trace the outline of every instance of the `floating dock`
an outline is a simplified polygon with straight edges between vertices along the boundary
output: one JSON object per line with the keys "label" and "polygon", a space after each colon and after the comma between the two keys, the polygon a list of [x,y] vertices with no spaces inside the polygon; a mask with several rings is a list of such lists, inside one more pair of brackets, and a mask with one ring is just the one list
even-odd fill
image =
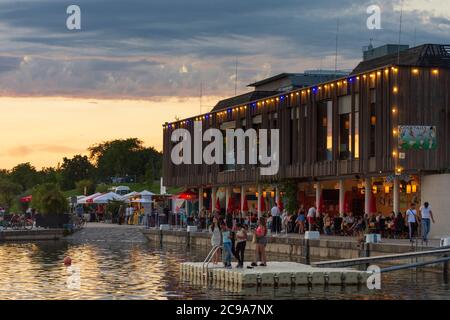
{"label": "floating dock", "polygon": [[341,286],[366,284],[368,278],[370,274],[366,272],[348,268],[320,268],[294,262],[268,262],[267,267],[255,267],[251,269],[246,268],[250,264],[245,264],[244,268],[234,268],[229,269],[222,267],[222,265],[210,265],[207,269],[203,267],[203,262],[188,262],[181,264],[180,268],[181,278],[195,284],[210,285],[220,288],[238,292],[247,287],[258,286],[323,286],[332,285]]}

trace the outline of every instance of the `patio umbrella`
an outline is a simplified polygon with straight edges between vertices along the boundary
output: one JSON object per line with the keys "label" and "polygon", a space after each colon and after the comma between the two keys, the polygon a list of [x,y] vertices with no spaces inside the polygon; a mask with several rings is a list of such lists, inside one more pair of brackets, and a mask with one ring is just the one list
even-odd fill
{"label": "patio umbrella", "polygon": [[325,204],[323,195],[323,191],[322,190],[319,200],[319,204],[318,209],[317,207],[319,213],[323,213],[325,210]]}
{"label": "patio umbrella", "polygon": [[370,195],[369,208],[369,213],[377,213],[376,197],[371,193]]}
{"label": "patio umbrella", "polygon": [[181,199],[189,201],[196,201],[198,198],[198,194],[194,192],[191,190],[186,190],[180,193],[175,196],[177,199]]}
{"label": "patio umbrella", "polygon": [[233,198],[231,197],[230,196],[228,200],[227,211],[233,211],[234,207],[233,202]]}
{"label": "patio umbrella", "polygon": [[349,195],[350,191],[346,191],[348,192],[345,192],[344,197],[344,212],[350,212],[350,206]]}
{"label": "patio umbrella", "polygon": [[278,201],[278,203],[277,204],[279,208],[280,211],[283,211],[284,210],[284,206],[283,201],[280,195]]}
{"label": "patio umbrella", "polygon": [[247,212],[249,210],[247,198],[248,197],[244,196],[243,206],[242,211]]}
{"label": "patio umbrella", "polygon": [[218,197],[217,196],[216,206],[215,204],[215,209],[220,211],[221,210],[220,201]]}
{"label": "patio umbrella", "polygon": [[261,211],[265,211],[266,210],[265,201],[264,197],[261,197],[260,204],[260,209]]}
{"label": "patio umbrella", "polygon": [[28,203],[32,201],[32,195],[28,195],[30,196],[27,196],[20,198],[20,202],[24,203]]}

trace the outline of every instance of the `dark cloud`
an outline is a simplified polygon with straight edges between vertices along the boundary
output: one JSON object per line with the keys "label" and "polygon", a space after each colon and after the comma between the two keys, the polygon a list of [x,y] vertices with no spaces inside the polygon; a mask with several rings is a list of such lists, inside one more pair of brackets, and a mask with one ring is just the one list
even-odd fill
{"label": "dark cloud", "polygon": [[[299,71],[314,67],[331,68],[334,64],[336,25],[339,18],[339,67],[351,69],[361,57],[361,49],[372,38],[375,45],[397,42],[399,12],[393,8],[400,0],[378,0],[382,8],[382,30],[371,31],[366,28],[367,8],[373,1],[333,0],[301,1],[297,0],[220,1],[216,0],[81,0],[75,1],[82,9],[82,30],[78,32],[68,31],[65,26],[67,1],[53,0],[24,0],[20,2],[5,0],[0,4],[0,41],[5,44],[0,53],[14,53],[19,64],[0,62],[0,91],[26,94],[68,94],[72,95],[138,97],[173,95],[197,95],[200,81],[206,83],[206,91],[211,94],[229,94],[234,86],[233,78],[235,58],[239,58],[239,87],[264,76],[285,71]],[[427,20],[428,11],[405,12],[403,43],[445,42],[448,31],[448,19],[433,16]],[[26,63],[19,63],[26,56],[33,58]],[[2,71],[10,71],[1,77]]]}

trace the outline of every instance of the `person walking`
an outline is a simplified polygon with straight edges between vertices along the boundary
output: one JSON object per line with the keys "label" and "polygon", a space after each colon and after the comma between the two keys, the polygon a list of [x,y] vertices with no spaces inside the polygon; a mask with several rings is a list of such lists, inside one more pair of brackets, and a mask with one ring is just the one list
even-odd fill
{"label": "person walking", "polygon": [[417,212],[415,208],[415,204],[411,202],[410,209],[408,209],[406,213],[407,217],[408,226],[409,232],[409,236],[410,242],[413,242],[413,237],[415,232],[418,216],[417,217]]}
{"label": "person walking", "polygon": [[435,222],[434,217],[432,212],[431,207],[428,202],[425,202],[423,206],[420,209],[420,214],[422,225],[422,235],[424,242],[428,243],[428,235],[430,231],[431,225],[430,221],[432,221],[434,225]]}
{"label": "person walking", "polygon": [[242,224],[239,226],[239,230],[236,234],[236,250],[235,248],[236,253],[236,257],[238,261],[237,269],[238,268],[243,268],[244,264],[244,254],[246,246],[247,238],[247,231],[248,227],[246,225]]}

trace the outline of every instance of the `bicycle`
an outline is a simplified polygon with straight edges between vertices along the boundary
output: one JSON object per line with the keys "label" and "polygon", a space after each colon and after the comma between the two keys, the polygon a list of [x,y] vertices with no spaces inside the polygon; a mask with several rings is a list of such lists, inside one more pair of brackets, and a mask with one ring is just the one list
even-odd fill
{"label": "bicycle", "polygon": [[3,224],[3,227],[6,229],[10,228],[14,230],[19,230],[23,229],[26,230],[30,230],[34,227],[34,223],[33,219],[24,217],[16,214],[13,214],[10,220]]}

